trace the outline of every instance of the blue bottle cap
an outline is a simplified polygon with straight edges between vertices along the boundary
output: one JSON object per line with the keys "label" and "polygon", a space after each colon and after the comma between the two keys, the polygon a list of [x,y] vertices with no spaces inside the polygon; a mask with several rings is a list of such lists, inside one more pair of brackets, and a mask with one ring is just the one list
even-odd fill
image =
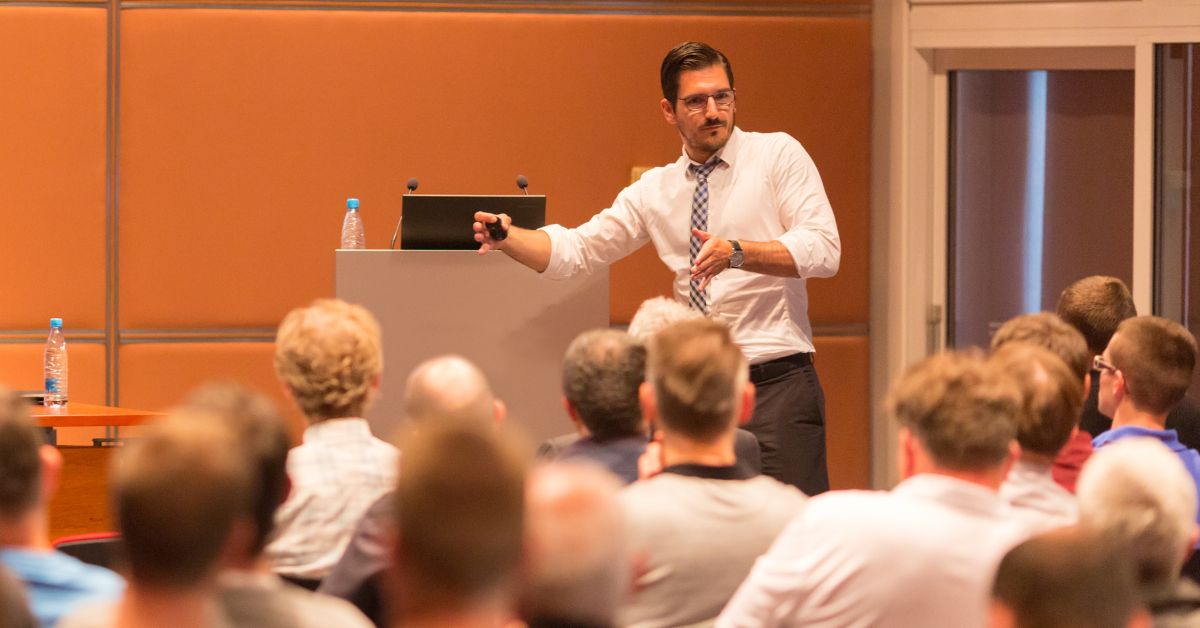
{"label": "blue bottle cap", "polygon": [[63,324],[62,318],[55,317],[50,319],[51,328],[61,328]]}
{"label": "blue bottle cap", "polygon": [[347,208],[350,209],[355,210],[359,208],[359,199],[355,198],[347,198]]}

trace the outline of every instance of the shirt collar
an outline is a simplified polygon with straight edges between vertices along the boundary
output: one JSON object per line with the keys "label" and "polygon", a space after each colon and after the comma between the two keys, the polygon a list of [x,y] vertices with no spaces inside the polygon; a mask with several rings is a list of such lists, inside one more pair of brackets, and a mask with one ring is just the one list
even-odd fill
{"label": "shirt collar", "polygon": [[1005,517],[1007,506],[997,492],[981,485],[944,475],[933,473],[922,473],[904,480],[892,490],[893,495],[913,497],[922,500],[941,503],[959,510],[982,513],[997,517]]}
{"label": "shirt collar", "polygon": [[[712,156],[721,159],[727,168],[736,163],[741,132],[739,128],[735,126],[732,131],[729,139],[724,146]],[[688,178],[693,178],[687,165],[704,165],[692,160],[688,154],[685,147],[681,148],[682,158],[681,163],[685,166],[684,170]],[[718,165],[718,169],[722,168]]]}
{"label": "shirt collar", "polygon": [[371,436],[370,426],[364,418],[351,417],[347,418],[328,419],[312,424],[304,431],[303,440],[306,443],[318,441],[326,441],[332,438],[346,438],[367,437]]}
{"label": "shirt collar", "polygon": [[1111,429],[1100,434],[1093,439],[1093,448],[1098,448],[1124,438],[1133,437],[1145,437],[1154,438],[1162,442],[1173,450],[1178,450],[1183,448],[1178,439],[1176,430],[1165,429],[1158,430],[1132,425],[1128,425]]}
{"label": "shirt collar", "polygon": [[736,464],[729,466],[712,466],[697,464],[678,464],[664,468],[662,472],[704,479],[723,480],[745,480],[750,479],[754,476],[741,466]]}

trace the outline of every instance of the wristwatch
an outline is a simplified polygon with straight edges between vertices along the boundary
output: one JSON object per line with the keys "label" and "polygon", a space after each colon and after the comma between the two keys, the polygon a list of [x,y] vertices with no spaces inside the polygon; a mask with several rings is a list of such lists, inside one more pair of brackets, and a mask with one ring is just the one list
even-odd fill
{"label": "wristwatch", "polygon": [[740,243],[736,240],[729,240],[733,250],[730,260],[730,268],[737,269],[742,267],[744,263],[744,253]]}

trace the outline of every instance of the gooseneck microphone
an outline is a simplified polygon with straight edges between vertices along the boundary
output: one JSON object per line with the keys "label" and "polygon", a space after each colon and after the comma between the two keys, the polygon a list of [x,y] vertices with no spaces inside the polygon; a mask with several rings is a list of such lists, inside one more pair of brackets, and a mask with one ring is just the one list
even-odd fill
{"label": "gooseneck microphone", "polygon": [[523,175],[518,175],[516,179],[516,183],[519,188],[523,190],[525,195],[528,195],[528,179]]}
{"label": "gooseneck microphone", "polygon": [[[403,217],[403,214],[399,218],[390,243],[389,249],[394,250],[396,242],[399,232]],[[407,194],[411,194],[418,188],[419,184],[418,178],[409,178],[406,185],[407,189]]]}

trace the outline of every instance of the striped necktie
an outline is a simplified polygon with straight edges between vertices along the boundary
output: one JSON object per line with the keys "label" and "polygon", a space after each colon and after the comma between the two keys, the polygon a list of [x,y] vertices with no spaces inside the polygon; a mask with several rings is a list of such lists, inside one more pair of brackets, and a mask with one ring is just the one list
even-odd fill
{"label": "striped necktie", "polygon": [[[721,162],[720,158],[715,157],[703,165],[689,164],[689,171],[695,176],[697,181],[692,201],[691,227],[703,231],[708,231],[708,184],[707,177]],[[701,280],[691,280],[690,285],[690,302],[692,307],[706,314],[708,313],[708,308],[706,292],[699,289]],[[694,267],[702,242],[696,235],[691,234],[689,249],[691,265]]]}

